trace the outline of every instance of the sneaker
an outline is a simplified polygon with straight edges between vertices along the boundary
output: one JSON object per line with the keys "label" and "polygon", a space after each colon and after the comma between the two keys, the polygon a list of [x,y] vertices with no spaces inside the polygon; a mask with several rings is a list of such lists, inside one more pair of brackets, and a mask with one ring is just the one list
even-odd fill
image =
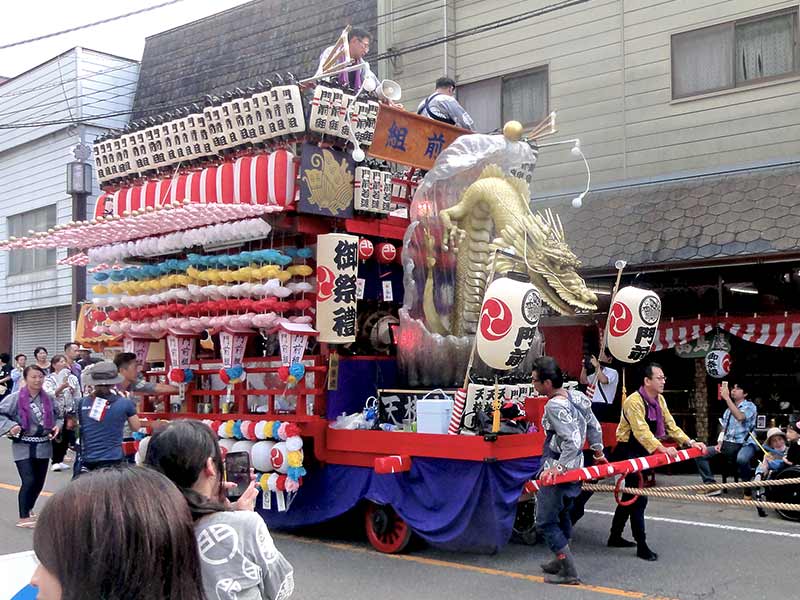
{"label": "sneaker", "polygon": [[52,465],[51,470],[51,471],[55,472],[59,472],[62,471],[62,463],[56,463]]}
{"label": "sneaker", "polygon": [[711,489],[713,490],[701,491],[697,492],[698,497],[699,496],[710,497],[718,496],[722,494],[722,490],[720,489]]}
{"label": "sneaker", "polygon": [[66,462],[62,462],[61,464],[60,462],[61,470],[62,471],[69,471],[71,467]]}

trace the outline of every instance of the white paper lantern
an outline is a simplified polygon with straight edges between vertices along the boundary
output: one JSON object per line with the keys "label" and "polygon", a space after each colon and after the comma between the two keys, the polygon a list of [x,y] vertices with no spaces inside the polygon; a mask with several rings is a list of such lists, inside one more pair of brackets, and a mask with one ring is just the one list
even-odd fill
{"label": "white paper lantern", "polygon": [[705,364],[707,372],[709,375],[715,378],[721,379],[725,377],[729,374],[731,366],[731,357],[729,353],[723,350],[715,350],[709,352],[705,358]]}
{"label": "white paper lantern", "polygon": [[288,462],[288,451],[285,442],[278,442],[272,447],[270,456],[272,465],[274,471],[283,474],[287,473],[289,465]]}
{"label": "white paper lantern", "polygon": [[267,421],[260,421],[256,423],[255,430],[254,429],[256,438],[260,440],[264,440],[268,439],[271,435],[271,431],[267,431]]}
{"label": "white paper lantern", "polygon": [[231,448],[231,452],[245,452],[249,455],[252,449],[256,442],[247,440],[241,440],[235,442]]}
{"label": "white paper lantern", "polygon": [[251,453],[252,464],[256,471],[261,472],[272,472],[273,469],[271,452],[276,442],[268,441],[261,441],[256,443],[252,448]]}
{"label": "white paper lantern", "polygon": [[607,327],[607,346],[612,355],[620,361],[628,363],[635,363],[641,360],[649,353],[657,332],[661,314],[661,300],[654,292],[631,286],[619,290],[615,297],[609,312]]}
{"label": "white paper lantern", "polygon": [[499,370],[509,370],[519,365],[525,358],[533,342],[541,314],[542,300],[539,291],[531,284],[527,275],[519,273],[512,272],[492,282],[487,289],[481,309],[477,332],[477,352],[485,364]]}
{"label": "white paper lantern", "polygon": [[219,439],[219,446],[225,449],[226,452],[232,451],[233,447],[237,443],[236,440],[230,439]]}

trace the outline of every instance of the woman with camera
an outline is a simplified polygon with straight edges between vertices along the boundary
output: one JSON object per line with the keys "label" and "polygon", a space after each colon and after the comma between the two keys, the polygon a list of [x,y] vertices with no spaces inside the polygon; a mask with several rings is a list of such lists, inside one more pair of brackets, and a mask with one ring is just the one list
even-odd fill
{"label": "woman with camera", "polygon": [[222,597],[222,593],[235,591],[239,600],[283,600],[290,597],[294,590],[293,567],[277,549],[262,518],[253,511],[258,493],[254,480],[235,504],[230,504],[226,497],[222,453],[216,436],[209,427],[199,421],[177,420],[153,435],[148,442],[145,463],[159,471],[172,480],[185,497],[195,521],[195,532],[199,546],[203,584],[208,598]]}

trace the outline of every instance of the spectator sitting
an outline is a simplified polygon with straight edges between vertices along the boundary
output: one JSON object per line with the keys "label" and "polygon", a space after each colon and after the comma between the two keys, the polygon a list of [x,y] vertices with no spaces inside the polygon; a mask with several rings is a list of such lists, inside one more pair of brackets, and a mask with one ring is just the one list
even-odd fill
{"label": "spectator sitting", "polygon": [[[787,434],[784,434],[780,428],[774,427],[768,430],[766,442],[763,448],[766,452],[765,457],[757,468],[754,480],[763,480],[768,478],[770,473],[779,471],[787,466],[793,464],[789,459],[788,455],[789,447],[787,444],[788,434],[794,438],[796,448],[798,435],[796,430],[792,431],[791,425],[787,430]],[[761,488],[756,488],[754,494],[754,499],[760,501],[764,500],[766,495],[763,487]],[[760,517],[766,517],[767,515],[763,508],[757,506],[757,511]]]}
{"label": "spectator sitting", "polygon": [[[752,479],[753,472],[750,464],[755,454],[757,447],[751,436],[751,432],[755,429],[757,414],[757,406],[748,399],[748,391],[746,385],[742,383],[734,384],[732,388],[728,389],[727,382],[723,382],[721,395],[727,406],[721,420],[723,427],[722,438],[716,446],[708,448],[706,456],[698,458],[694,461],[704,484],[715,484],[715,479],[710,466],[709,459],[718,454],[724,455],[727,460],[736,463],[739,475],[741,481],[748,481]],[[715,496],[721,494],[721,489],[713,489],[707,492],[699,492],[707,496]],[[751,496],[748,488],[745,492],[746,497]]]}

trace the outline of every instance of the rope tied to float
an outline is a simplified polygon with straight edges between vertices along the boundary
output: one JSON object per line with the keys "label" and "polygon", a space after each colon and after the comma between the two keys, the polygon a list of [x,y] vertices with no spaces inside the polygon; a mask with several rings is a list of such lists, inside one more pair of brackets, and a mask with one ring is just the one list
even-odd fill
{"label": "rope tied to float", "polygon": [[[617,499],[618,503],[625,505],[632,503],[640,496],[645,496],[665,499],[716,504],[740,506],[789,511],[800,511],[800,504],[731,498],[726,498],[703,496],[676,493],[672,490],[684,488],[696,488],[700,491],[719,488],[721,484],[704,484],[695,486],[681,486],[658,488],[626,488],[623,492],[634,497],[630,500],[621,502]],[[739,482],[753,484],[746,487],[761,487],[800,484],[800,478],[788,478],[783,480],[767,480],[755,482]],[[617,485],[592,484],[583,484],[583,490],[595,492],[612,492],[618,495],[618,489]]]}

